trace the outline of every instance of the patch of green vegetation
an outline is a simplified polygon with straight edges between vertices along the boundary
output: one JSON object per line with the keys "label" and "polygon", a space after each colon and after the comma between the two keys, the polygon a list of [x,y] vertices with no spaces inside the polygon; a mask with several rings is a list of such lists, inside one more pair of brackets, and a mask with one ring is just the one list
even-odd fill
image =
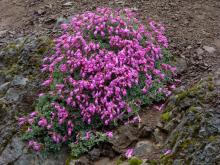
{"label": "patch of green vegetation", "polygon": [[151,165],[158,165],[158,161],[154,160],[150,160],[146,162],[149,163]]}
{"label": "patch of green vegetation", "polygon": [[177,103],[178,103],[184,99],[189,95],[189,91],[187,90],[185,91],[184,91],[176,95],[177,99]]}
{"label": "patch of green vegetation", "polygon": [[144,162],[142,160],[135,157],[131,158],[129,161],[129,165],[140,165]]}
{"label": "patch of green vegetation", "polygon": [[161,156],[160,160],[158,161],[161,162],[157,164],[169,165],[173,165],[174,155],[173,154],[171,155],[165,155]]}
{"label": "patch of green vegetation", "polygon": [[75,157],[70,156],[66,159],[65,164],[66,165],[70,165],[70,162],[72,165],[71,161],[76,160],[78,159],[73,158]]}
{"label": "patch of green vegetation", "polygon": [[88,139],[84,138],[78,139],[78,143],[70,143],[71,152],[71,156],[75,157],[76,158],[85,153],[86,153],[92,149],[95,145],[99,145],[99,144],[104,142],[108,140],[107,139],[106,135],[104,135],[104,134],[100,132],[96,132],[95,134],[91,133],[90,134],[90,138]]}
{"label": "patch of green vegetation", "polygon": [[122,157],[120,157],[120,158],[116,160],[116,165],[121,165],[124,161]]}
{"label": "patch of green vegetation", "polygon": [[187,139],[183,141],[180,145],[181,151],[183,148],[183,150],[188,148],[190,144],[191,145],[194,145],[196,143],[195,139]]}
{"label": "patch of green vegetation", "polygon": [[17,74],[19,70],[19,66],[17,64],[13,64],[9,66],[11,67],[7,69],[2,71],[4,73],[2,74],[9,75],[16,75]]}
{"label": "patch of green vegetation", "polygon": [[192,86],[192,87],[188,89],[188,95],[192,97],[196,96],[199,92],[201,88],[201,84],[200,86],[198,83]]}
{"label": "patch of green vegetation", "polygon": [[208,86],[209,91],[213,91],[215,88],[214,84],[211,82],[210,83],[209,81]]}
{"label": "patch of green vegetation", "polygon": [[209,136],[208,141],[211,142],[218,140],[218,137],[216,136]]}
{"label": "patch of green vegetation", "polygon": [[161,115],[161,120],[165,122],[169,121],[171,119],[170,114],[170,112],[166,112]]}
{"label": "patch of green vegetation", "polygon": [[196,108],[193,106],[191,106],[188,110],[189,112],[196,113]]}

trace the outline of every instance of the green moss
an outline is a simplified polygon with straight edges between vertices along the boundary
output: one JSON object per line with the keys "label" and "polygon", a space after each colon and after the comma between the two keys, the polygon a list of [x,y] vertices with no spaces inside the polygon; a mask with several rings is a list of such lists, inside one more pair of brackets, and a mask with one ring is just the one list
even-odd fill
{"label": "green moss", "polygon": [[133,158],[129,160],[129,165],[140,165],[144,162],[142,160],[135,157],[133,157]]}
{"label": "green moss", "polygon": [[187,139],[183,141],[180,146],[181,150],[187,149],[189,146],[190,145],[192,144],[193,145],[197,144],[195,143],[197,142],[193,139]]}
{"label": "green moss", "polygon": [[209,75],[208,77],[208,81],[213,81],[213,79],[212,75]]}
{"label": "green moss", "polygon": [[215,88],[214,84],[211,82],[209,82],[208,85],[208,89],[211,91],[213,91]]}
{"label": "green moss", "polygon": [[198,84],[200,83],[198,83],[196,84],[190,88],[189,87],[188,92],[189,96],[196,96],[201,88],[202,87]]}
{"label": "green moss", "polygon": [[158,164],[169,165],[173,165],[173,163],[174,155],[163,155],[160,160],[160,163]]}
{"label": "green moss", "polygon": [[66,159],[65,164],[66,165],[70,165],[70,163],[72,159],[72,157],[70,157]]}
{"label": "green moss", "polygon": [[122,158],[120,156],[120,158],[116,160],[116,165],[120,165],[124,162]]}
{"label": "green moss", "polygon": [[210,136],[208,139],[209,142],[212,142],[218,140],[218,137],[216,136]]}
{"label": "green moss", "polygon": [[161,120],[165,122],[169,121],[171,117],[170,116],[170,112],[166,112],[161,115]]}
{"label": "green moss", "polygon": [[193,106],[191,106],[188,110],[189,112],[196,113],[196,108]]}
{"label": "green moss", "polygon": [[168,105],[164,111],[164,112],[168,112],[172,111],[175,107],[175,105],[171,104],[172,105]]}
{"label": "green moss", "polygon": [[178,103],[182,100],[186,98],[189,94],[189,91],[187,90],[185,91],[184,91],[176,95],[177,99],[177,103]]}
{"label": "green moss", "polygon": [[151,165],[158,165],[158,161],[154,160],[150,160],[146,163],[149,163]]}

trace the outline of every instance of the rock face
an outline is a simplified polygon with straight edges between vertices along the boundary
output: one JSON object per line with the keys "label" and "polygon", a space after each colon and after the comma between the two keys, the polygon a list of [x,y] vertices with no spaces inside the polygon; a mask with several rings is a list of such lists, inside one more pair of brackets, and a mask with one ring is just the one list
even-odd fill
{"label": "rock face", "polygon": [[17,118],[24,114],[28,113],[34,109],[33,105],[35,98],[37,92],[36,91],[39,86],[39,62],[42,57],[41,56],[47,49],[46,44],[48,48],[49,43],[45,44],[43,37],[42,40],[38,38],[33,35],[27,40],[25,38],[21,38],[16,41],[12,44],[8,44],[8,47],[4,49],[0,49],[0,165],[15,164],[20,165],[24,165],[28,164],[32,165],[41,164],[47,165],[51,164],[57,164],[59,165],[64,163],[66,159],[66,151],[63,155],[62,152],[58,157],[52,156],[45,158],[38,154],[34,154],[28,153],[28,151],[21,139],[17,135],[19,130],[18,125]]}
{"label": "rock face", "polygon": [[15,161],[16,160],[22,155],[24,146],[20,139],[16,137],[12,139],[11,143],[8,144],[2,153],[0,157],[0,163],[1,165],[6,164],[8,164]]}
{"label": "rock face", "polygon": [[5,165],[9,164],[18,165],[63,165],[68,156],[64,150],[58,155],[57,156],[51,155],[50,155],[47,157],[45,157],[41,155],[38,153],[29,153],[27,148],[20,138],[17,136],[16,136],[12,138],[11,142],[7,145],[2,153],[1,152],[0,159],[0,165]]}
{"label": "rock face", "polygon": [[146,140],[142,140],[144,141],[139,141],[136,145],[136,146],[134,150],[134,154],[135,156],[141,158],[139,157],[143,157],[147,154],[151,154],[155,149],[155,147],[152,141]]}
{"label": "rock face", "polygon": [[16,76],[12,82],[12,85],[15,86],[25,86],[27,84],[28,80],[28,79],[23,77],[22,75],[17,75],[19,76]]}
{"label": "rock face", "polygon": [[10,103],[17,102],[19,99],[21,93],[22,92],[14,88],[10,88],[7,92],[5,96],[5,100]]}
{"label": "rock face", "polygon": [[169,132],[169,136],[166,141],[166,148],[171,149],[172,151],[172,156],[165,156],[161,159],[161,163],[168,164],[215,164],[220,162],[220,101],[219,103],[220,95],[220,84],[218,84],[220,77],[220,68],[214,74],[202,80],[188,89],[183,90],[178,92],[170,98],[169,102],[165,111],[162,116],[164,123],[163,129],[167,130]]}

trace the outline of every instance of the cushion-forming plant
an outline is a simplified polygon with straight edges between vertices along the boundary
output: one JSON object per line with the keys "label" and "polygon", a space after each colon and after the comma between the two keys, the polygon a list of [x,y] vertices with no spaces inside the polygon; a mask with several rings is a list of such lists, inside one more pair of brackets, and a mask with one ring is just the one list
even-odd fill
{"label": "cushion-forming plant", "polygon": [[28,128],[23,138],[29,141],[29,146],[35,150],[45,150],[49,151],[54,149],[58,150],[61,144],[69,143],[73,143],[77,144],[79,137],[90,138],[89,134],[95,135],[94,131],[101,128],[103,126],[107,127],[113,123],[124,120],[138,112],[135,110],[143,104],[149,104],[156,100],[159,101],[165,96],[171,94],[167,84],[172,80],[172,75],[175,74],[175,68],[169,64],[168,53],[167,54],[168,42],[165,33],[165,28],[151,19],[143,23],[136,17],[138,16],[129,9],[119,10],[115,10],[108,8],[99,8],[93,12],[87,12],[75,16],[67,23],[61,25],[62,31],[62,35],[54,40],[54,47],[50,54],[43,59],[42,72],[49,77],[41,84],[47,92],[39,95],[38,103],[35,111],[27,116],[19,119],[19,125],[27,124]]}

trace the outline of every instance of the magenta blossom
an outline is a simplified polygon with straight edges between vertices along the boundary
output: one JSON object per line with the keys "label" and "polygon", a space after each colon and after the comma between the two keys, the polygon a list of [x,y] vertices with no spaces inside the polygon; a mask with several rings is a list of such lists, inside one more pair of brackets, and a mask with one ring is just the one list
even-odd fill
{"label": "magenta blossom", "polygon": [[168,155],[172,154],[172,150],[169,149],[164,151],[164,155]]}
{"label": "magenta blossom", "polygon": [[28,142],[28,146],[34,150],[36,151],[40,151],[41,147],[41,144],[35,141],[32,140]]}
{"label": "magenta blossom", "polygon": [[22,117],[18,119],[19,124],[18,122],[19,126],[24,126],[22,125],[26,124],[27,120],[25,117]]}
{"label": "magenta blossom", "polygon": [[112,138],[113,136],[113,132],[111,131],[109,131],[105,133],[108,138]]}
{"label": "magenta blossom", "polygon": [[47,125],[48,124],[46,119],[45,118],[41,118],[38,123],[38,125],[42,127],[46,127]]}
{"label": "magenta blossom", "polygon": [[128,159],[132,157],[134,153],[134,149],[127,149],[126,153],[125,154],[126,158],[128,158]]}

